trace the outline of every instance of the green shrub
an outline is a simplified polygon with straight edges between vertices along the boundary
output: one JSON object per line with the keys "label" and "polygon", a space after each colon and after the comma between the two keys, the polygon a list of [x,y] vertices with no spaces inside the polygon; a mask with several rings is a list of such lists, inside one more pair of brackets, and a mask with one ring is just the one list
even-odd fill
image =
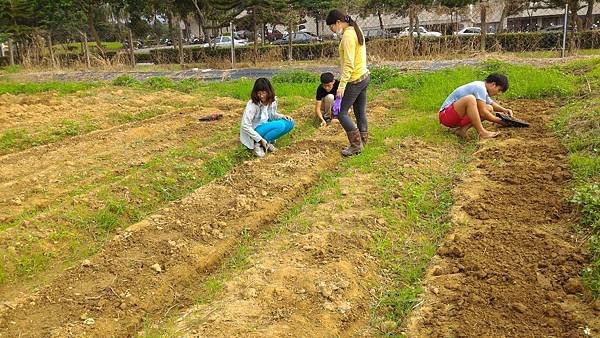
{"label": "green shrub", "polygon": [[141,81],[138,80],[128,75],[122,75],[113,80],[112,84],[116,86],[133,87],[137,87],[141,86]]}
{"label": "green shrub", "polygon": [[157,90],[172,88],[174,87],[174,83],[171,79],[164,77],[151,77],[144,81],[143,85],[148,88],[152,89]]}
{"label": "green shrub", "polygon": [[380,85],[394,78],[399,77],[402,73],[398,68],[387,66],[379,66],[370,68],[371,78],[371,83],[375,85]]}
{"label": "green shrub", "polygon": [[190,93],[197,89],[201,87],[203,83],[202,80],[201,80],[190,78],[191,79],[186,79],[176,82],[174,86],[176,90],[187,93]]}
{"label": "green shrub", "polygon": [[600,186],[597,184],[590,184],[588,185],[583,185],[575,189],[575,193],[571,201],[573,203],[578,206],[582,214],[582,222],[584,225],[592,227],[595,231],[600,231]]}

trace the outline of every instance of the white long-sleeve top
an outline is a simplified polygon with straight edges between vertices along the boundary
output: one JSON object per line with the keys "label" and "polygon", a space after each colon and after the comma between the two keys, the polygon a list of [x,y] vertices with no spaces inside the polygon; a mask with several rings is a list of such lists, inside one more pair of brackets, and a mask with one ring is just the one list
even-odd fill
{"label": "white long-sleeve top", "polygon": [[260,125],[269,121],[282,119],[284,116],[277,111],[278,103],[277,97],[276,96],[274,102],[266,106],[260,103],[258,105],[249,100],[242,116],[240,132],[240,140],[243,145],[250,149],[254,149],[254,143],[259,142],[262,138],[255,129]]}

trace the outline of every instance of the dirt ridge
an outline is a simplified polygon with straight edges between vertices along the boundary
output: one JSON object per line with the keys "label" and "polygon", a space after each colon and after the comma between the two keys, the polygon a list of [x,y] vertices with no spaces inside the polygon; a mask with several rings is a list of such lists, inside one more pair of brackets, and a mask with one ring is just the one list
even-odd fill
{"label": "dirt ridge", "polygon": [[505,129],[501,139],[482,142],[472,164],[474,169],[456,190],[452,215],[455,228],[433,258],[424,283],[425,291],[423,304],[408,321],[409,337],[538,337],[542,336],[571,337],[592,336],[600,332],[600,313],[587,302],[579,275],[588,259],[584,241],[579,240],[570,227],[578,220],[568,204],[568,186],[570,177],[566,151],[555,136],[547,127],[556,108],[539,101],[514,102],[519,115],[532,123],[531,129]]}
{"label": "dirt ridge", "polygon": [[[27,296],[15,302],[5,303],[0,315],[0,331],[4,336],[75,335],[87,334],[94,336],[124,336],[136,331],[145,315],[153,315],[190,301],[193,281],[210,270],[237,242],[242,230],[252,231],[269,224],[288,203],[302,194],[318,177],[318,173],[334,166],[341,160],[339,155],[340,135],[330,135],[293,145],[262,160],[246,162],[225,177],[203,187],[181,201],[174,203],[115,237],[98,255],[65,273],[35,295]],[[270,202],[257,209],[254,201],[260,196]],[[154,264],[159,264],[161,272],[153,271]],[[275,175],[264,176],[267,171]]]}

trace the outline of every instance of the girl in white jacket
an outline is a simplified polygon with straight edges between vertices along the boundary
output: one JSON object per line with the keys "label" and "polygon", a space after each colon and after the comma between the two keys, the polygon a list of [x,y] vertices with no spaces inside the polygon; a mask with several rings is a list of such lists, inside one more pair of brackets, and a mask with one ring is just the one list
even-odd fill
{"label": "girl in white jacket", "polygon": [[255,82],[251,95],[251,100],[248,101],[242,117],[240,135],[240,140],[243,145],[252,150],[257,157],[263,157],[267,151],[275,151],[274,141],[291,131],[294,127],[294,122],[292,118],[277,112],[277,99],[273,88],[269,80],[265,78],[259,78]]}

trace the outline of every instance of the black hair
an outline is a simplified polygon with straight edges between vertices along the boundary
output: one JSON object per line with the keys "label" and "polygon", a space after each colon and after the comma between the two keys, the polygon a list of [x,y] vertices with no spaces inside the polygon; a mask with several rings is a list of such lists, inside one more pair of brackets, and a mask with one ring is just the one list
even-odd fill
{"label": "black hair", "polygon": [[267,91],[267,105],[273,103],[275,99],[275,92],[270,82],[267,78],[258,78],[255,82],[254,86],[251,93],[251,99],[254,104],[258,104],[262,102],[259,97],[258,94],[259,91]]}
{"label": "black hair", "polygon": [[356,22],[348,15],[337,9],[331,10],[328,14],[326,18],[326,25],[332,25],[339,21],[347,23],[353,27],[357,35],[359,44],[363,46],[365,42],[362,30],[360,28]]}
{"label": "black hair", "polygon": [[509,88],[509,83],[508,79],[505,75],[497,73],[492,73],[486,78],[485,82],[490,83],[494,83],[502,88],[502,92],[507,92]]}
{"label": "black hair", "polygon": [[324,84],[334,82],[335,78],[333,73],[329,72],[326,72],[321,74],[320,79],[321,83]]}

